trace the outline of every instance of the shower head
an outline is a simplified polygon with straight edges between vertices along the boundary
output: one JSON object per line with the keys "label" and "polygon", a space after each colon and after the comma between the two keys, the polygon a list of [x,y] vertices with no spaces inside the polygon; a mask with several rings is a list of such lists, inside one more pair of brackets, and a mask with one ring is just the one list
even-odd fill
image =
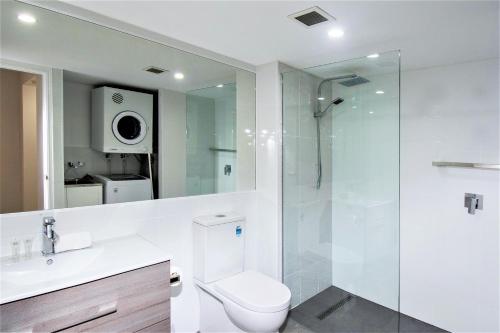
{"label": "shower head", "polygon": [[339,84],[347,87],[351,87],[362,84],[370,82],[369,80],[365,78],[360,76],[355,76],[357,77],[351,78],[349,79],[344,81],[338,82]]}
{"label": "shower head", "polygon": [[314,117],[317,118],[321,118],[325,113],[331,109],[331,106],[340,104],[345,101],[344,100],[342,97],[338,97],[334,99],[321,111],[317,111],[319,112],[314,113]]}
{"label": "shower head", "polygon": [[335,105],[337,105],[343,102],[344,100],[343,98],[339,97],[335,99],[331,102]]}

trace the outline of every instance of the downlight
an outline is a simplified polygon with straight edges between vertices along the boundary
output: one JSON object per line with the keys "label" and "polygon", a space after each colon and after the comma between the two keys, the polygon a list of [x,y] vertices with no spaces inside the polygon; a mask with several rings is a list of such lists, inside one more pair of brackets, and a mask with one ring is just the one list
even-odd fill
{"label": "downlight", "polygon": [[32,24],[36,23],[36,19],[33,15],[26,13],[20,13],[17,17],[19,21],[25,24]]}

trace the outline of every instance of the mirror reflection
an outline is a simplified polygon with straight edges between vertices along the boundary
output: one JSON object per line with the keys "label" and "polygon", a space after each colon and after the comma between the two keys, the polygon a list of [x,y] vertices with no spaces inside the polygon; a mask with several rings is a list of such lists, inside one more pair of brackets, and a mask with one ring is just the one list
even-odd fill
{"label": "mirror reflection", "polygon": [[[254,189],[255,184],[255,74],[250,72],[138,37],[17,1],[1,1],[1,8],[1,155],[1,213],[83,206]],[[34,20],[23,20],[27,14]]]}

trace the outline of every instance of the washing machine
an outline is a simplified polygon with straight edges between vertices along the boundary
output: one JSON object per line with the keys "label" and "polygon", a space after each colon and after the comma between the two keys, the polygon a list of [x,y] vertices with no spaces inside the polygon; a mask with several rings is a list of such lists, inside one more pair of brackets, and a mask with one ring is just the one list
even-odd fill
{"label": "washing machine", "polygon": [[103,184],[103,201],[105,204],[126,202],[148,200],[152,199],[152,189],[150,179],[146,177],[138,175],[120,174],[115,174],[111,175],[93,175],[95,181]]}
{"label": "washing machine", "polygon": [[100,87],[92,90],[92,134],[91,147],[98,151],[108,153],[152,153],[153,105],[153,95],[145,93],[138,92],[108,87]]}

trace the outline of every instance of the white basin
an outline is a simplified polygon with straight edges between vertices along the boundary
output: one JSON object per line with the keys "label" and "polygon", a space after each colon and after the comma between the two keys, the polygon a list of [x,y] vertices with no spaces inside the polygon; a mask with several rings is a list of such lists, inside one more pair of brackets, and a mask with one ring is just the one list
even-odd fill
{"label": "white basin", "polygon": [[22,286],[31,285],[59,279],[65,279],[72,276],[75,276],[88,269],[102,252],[102,248],[98,249],[91,248],[58,254],[57,256],[45,257],[38,255],[28,260],[22,260],[18,262],[14,262],[7,260],[2,265],[2,282],[15,285]]}
{"label": "white basin", "polygon": [[6,257],[0,259],[0,304],[14,301],[73,286],[170,260],[170,256],[157,247],[138,235],[95,242],[91,248],[66,252],[46,257],[38,253],[34,253],[32,258],[28,259],[22,258],[17,262],[13,262],[11,258]]}

